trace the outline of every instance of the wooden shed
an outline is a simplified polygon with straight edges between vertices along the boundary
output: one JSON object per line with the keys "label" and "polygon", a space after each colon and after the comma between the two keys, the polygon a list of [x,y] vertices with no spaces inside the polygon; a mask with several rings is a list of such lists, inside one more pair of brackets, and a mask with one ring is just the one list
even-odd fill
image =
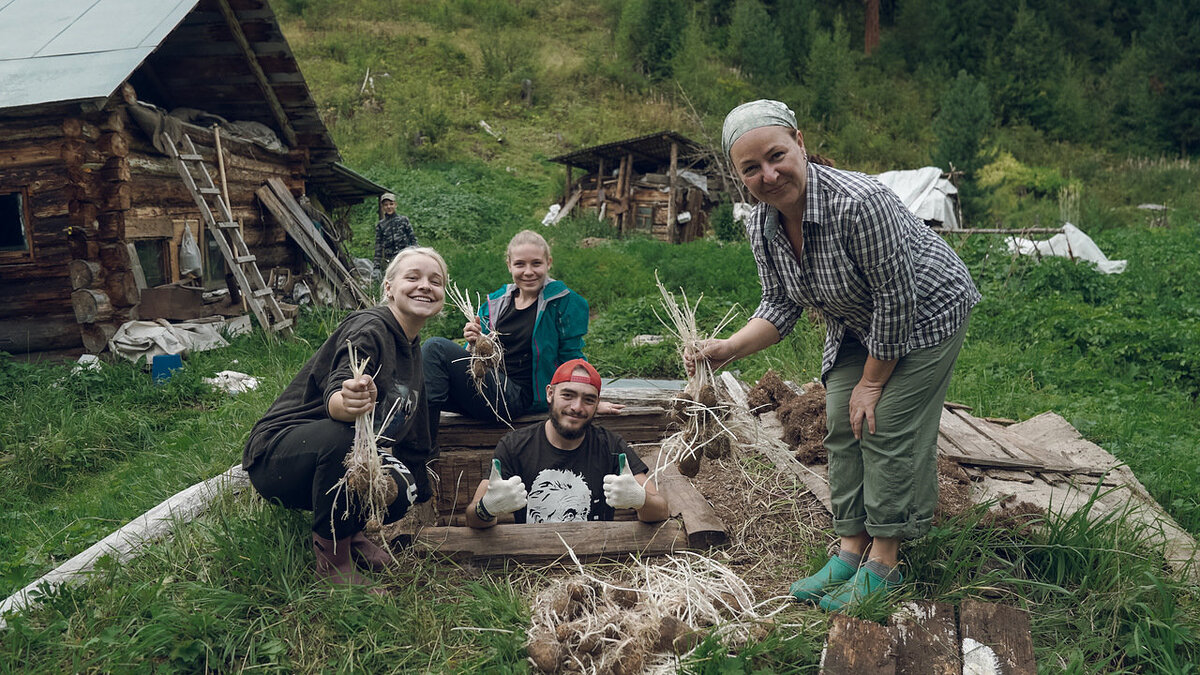
{"label": "wooden shed", "polygon": [[[567,188],[559,214],[560,218],[577,209],[600,218],[608,218],[619,235],[642,233],[670,243],[686,242],[705,236],[709,210],[717,203],[719,181],[711,164],[712,153],[699,144],[673,131],[662,132],[582,149],[550,160],[567,166]],[[582,169],[583,175],[575,180],[573,169]]]}
{"label": "wooden shed", "polygon": [[229,256],[206,226],[196,191],[187,186],[163,133],[186,149],[185,135],[214,176],[220,165],[230,218],[248,249],[246,265],[304,271],[305,254],[255,193],[270,179],[293,197],[307,197],[316,208],[331,210],[357,203],[385,190],[344,167],[267,0],[95,0],[46,4],[38,0],[0,2],[0,350],[12,353],[101,351],[118,326],[139,316],[143,290],[180,279],[179,248],[185,229],[190,229],[200,245],[204,286],[224,285]]}

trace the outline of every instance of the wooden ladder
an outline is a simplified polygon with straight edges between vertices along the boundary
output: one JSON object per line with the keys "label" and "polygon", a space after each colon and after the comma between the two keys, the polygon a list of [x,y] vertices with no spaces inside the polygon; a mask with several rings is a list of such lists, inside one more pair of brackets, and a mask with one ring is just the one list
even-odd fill
{"label": "wooden ladder", "polygon": [[[233,219],[229,206],[214,183],[202,156],[198,152],[190,136],[183,134],[182,144],[184,152],[180,152],[169,135],[164,132],[166,146],[185,185],[193,197],[229,268],[232,272],[247,304],[268,335],[280,334],[291,336],[292,319],[285,317],[272,289],[265,281],[256,263],[256,257],[249,250],[242,235],[239,223]],[[189,168],[189,163],[196,167],[195,171]]]}

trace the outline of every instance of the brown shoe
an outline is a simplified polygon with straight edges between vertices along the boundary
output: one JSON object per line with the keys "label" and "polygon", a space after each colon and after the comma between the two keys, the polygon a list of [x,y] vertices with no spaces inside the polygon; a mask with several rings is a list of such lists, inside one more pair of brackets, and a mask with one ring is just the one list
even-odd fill
{"label": "brown shoe", "polygon": [[316,566],[317,576],[339,585],[351,585],[368,586],[371,593],[379,595],[386,594],[382,589],[372,586],[370,580],[358,573],[351,558],[352,538],[348,537],[337,541],[330,540],[313,533],[313,548],[317,563]]}
{"label": "brown shoe", "polygon": [[384,571],[393,565],[396,561],[389,552],[366,536],[363,532],[359,531],[350,537],[351,551],[351,557],[360,568],[378,572]]}

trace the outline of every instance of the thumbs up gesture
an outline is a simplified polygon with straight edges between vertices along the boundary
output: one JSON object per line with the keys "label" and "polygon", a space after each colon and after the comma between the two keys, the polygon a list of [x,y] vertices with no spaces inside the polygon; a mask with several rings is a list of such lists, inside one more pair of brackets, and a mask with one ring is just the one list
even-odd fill
{"label": "thumbs up gesture", "polygon": [[488,481],[488,487],[480,502],[486,512],[494,516],[511,513],[525,507],[527,502],[527,495],[525,487],[520,477],[515,475],[506,480],[501,478],[499,459],[493,459],[491,472]]}
{"label": "thumbs up gesture", "polygon": [[603,477],[603,489],[607,504],[614,509],[624,508],[640,509],[644,504],[646,499],[646,490],[638,481],[629,468],[626,455],[622,453],[619,457],[618,474],[609,474]]}

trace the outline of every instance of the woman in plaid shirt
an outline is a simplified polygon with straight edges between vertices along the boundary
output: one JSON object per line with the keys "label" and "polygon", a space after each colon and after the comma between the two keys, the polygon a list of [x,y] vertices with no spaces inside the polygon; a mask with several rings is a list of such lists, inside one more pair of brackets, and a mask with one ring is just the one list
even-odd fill
{"label": "woman in plaid shirt", "polygon": [[942,406],[972,307],[981,297],[963,263],[945,242],[907,209],[892,191],[868,176],[810,162],[793,112],[779,101],[759,100],[736,107],[725,119],[722,142],[735,172],[759,202],[745,224],[762,285],[762,301],[747,325],[728,339],[707,341],[696,356],[719,367],[775,344],[788,334],[805,308],[817,309],[825,319],[827,331],[822,362],[822,380],[827,390],[827,447],[835,533],[840,536],[840,551],[817,573],[792,584],[791,595],[833,611],[896,587],[902,580],[897,561],[900,541],[924,535],[930,528],[937,497],[936,441]]}

